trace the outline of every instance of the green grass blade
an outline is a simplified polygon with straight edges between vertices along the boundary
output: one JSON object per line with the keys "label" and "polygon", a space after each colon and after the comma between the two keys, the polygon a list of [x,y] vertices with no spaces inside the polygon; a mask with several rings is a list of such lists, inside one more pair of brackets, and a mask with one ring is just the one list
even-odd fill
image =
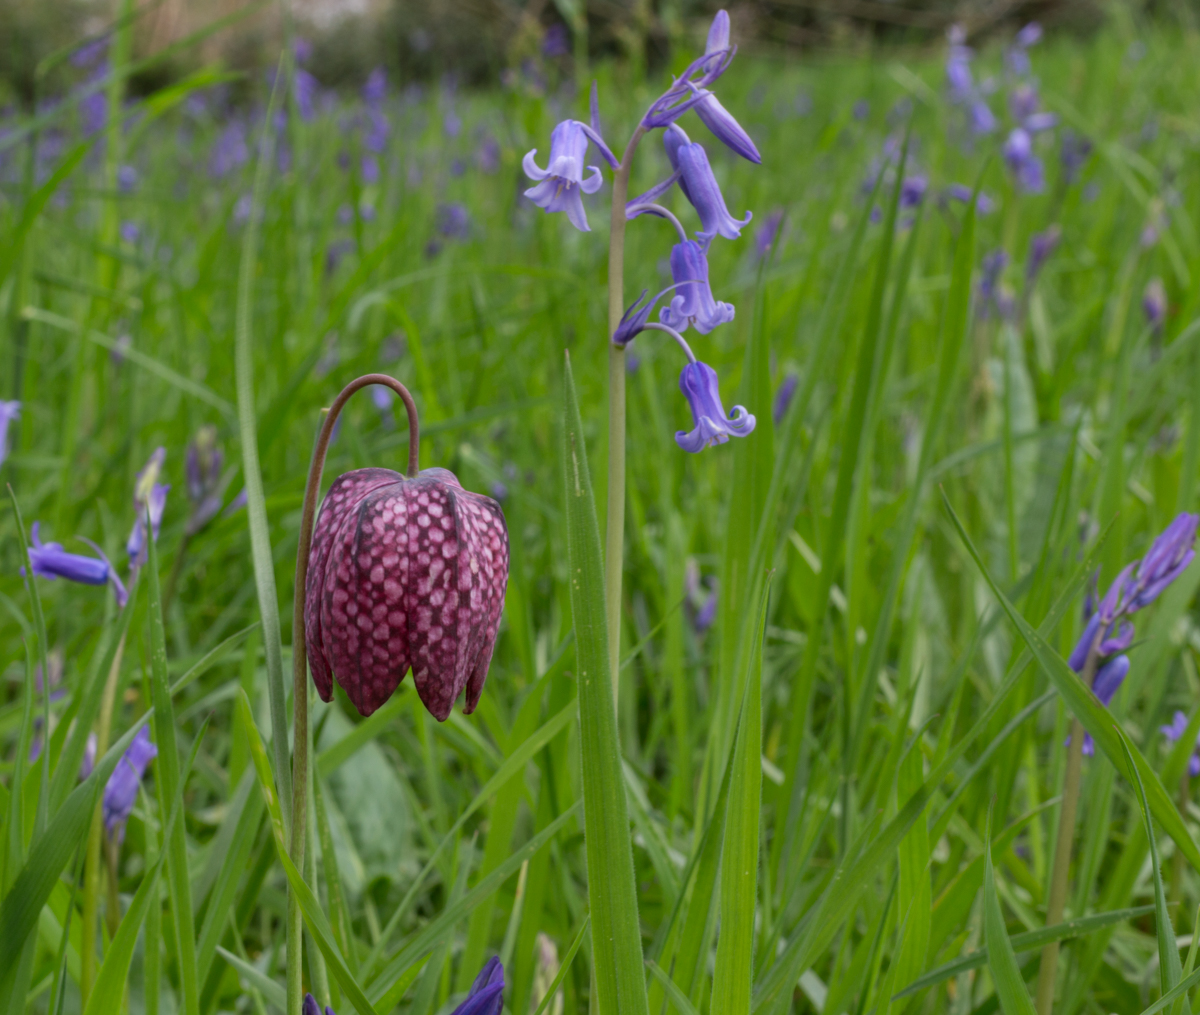
{"label": "green grass blade", "polygon": [[581,946],[590,927],[590,913],[584,917],[574,940],[561,961],[559,971],[555,976],[533,1015],[545,1015],[546,1010],[552,1003],[567,976],[573,961]]}
{"label": "green grass blade", "polygon": [[710,1010],[714,1015],[749,1015],[753,973],[755,909],[757,900],[762,771],[762,653],[770,580],[762,584],[755,624],[747,630],[754,643],[741,703],[724,831],[720,885],[720,930],[717,947]]}
{"label": "green grass blade", "polygon": [[700,1015],[692,1004],[690,1000],[668,975],[652,960],[647,960],[646,965],[650,972],[663,988],[667,997],[679,1015]]}
{"label": "green grass blade", "polygon": [[985,852],[985,858],[983,898],[983,919],[988,955],[988,963],[1004,1015],[1035,1015],[1035,1010],[1020,970],[1009,938],[1000,907],[991,855],[990,817]]}
{"label": "green grass blade", "polygon": [[[943,501],[964,544],[995,596],[1040,666],[1058,690],[1070,711],[1077,716],[1114,765],[1123,758],[1122,741],[1112,724],[1112,716],[1048,643],[1013,606],[992,577],[943,490]],[[1146,784],[1148,801],[1152,812],[1195,868],[1200,870],[1200,852],[1156,773],[1136,747],[1131,745],[1130,749],[1139,775]]]}
{"label": "green grass blade", "polygon": [[564,356],[564,467],[570,597],[576,640],[586,855],[595,972],[600,1015],[647,1015],[648,1010],[629,821],[609,668],[601,543],[582,427],[569,358]]}
{"label": "green grass blade", "polygon": [[[1143,781],[1135,763],[1126,735],[1114,723],[1114,729],[1125,752],[1127,778],[1137,789],[1142,816],[1149,845],[1155,898],[1155,918],[1159,963],[1160,990],[1164,994],[1168,993],[1183,979],[1183,974],[1178,945],[1170,918],[1162,876],[1162,865],[1156,838],[1154,833],[1150,808]],[[1191,1015],[1185,998],[1182,1009],[1186,1015]]]}
{"label": "green grass blade", "polygon": [[271,979],[254,966],[219,945],[216,952],[254,988],[258,990],[268,1002],[281,1011],[286,1011],[286,992],[284,987]]}

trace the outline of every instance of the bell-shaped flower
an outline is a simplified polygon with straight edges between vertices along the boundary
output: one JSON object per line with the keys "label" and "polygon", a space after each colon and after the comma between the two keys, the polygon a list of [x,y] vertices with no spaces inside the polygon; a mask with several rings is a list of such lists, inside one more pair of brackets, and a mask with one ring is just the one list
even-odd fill
{"label": "bell-shaped flower", "polygon": [[329,1005],[325,1007],[323,1013],[321,1007],[315,998],[311,993],[306,993],[302,1002],[301,1015],[337,1015]]}
{"label": "bell-shaped flower", "polygon": [[747,212],[744,220],[736,220],[729,212],[719,185],[713,173],[705,150],[701,144],[689,142],[683,131],[675,125],[667,132],[672,135],[670,141],[665,141],[668,154],[679,173],[681,188],[701,219],[702,228],[696,235],[706,249],[715,236],[719,235],[727,239],[739,238],[742,230],[752,219],[752,212]]}
{"label": "bell-shaped flower", "polygon": [[676,293],[669,305],[660,309],[660,322],[682,333],[690,326],[703,335],[718,326],[734,320],[735,310],[732,304],[715,301],[709,284],[707,259],[703,249],[696,241],[687,240],[672,247],[670,262]]}
{"label": "bell-shaped flower", "polygon": [[505,985],[504,970],[499,957],[493,956],[484,965],[471,986],[465,999],[454,1011],[451,1015],[500,1015],[503,1007],[503,992]]}
{"label": "bell-shaped flower", "polygon": [[[1186,732],[1189,722],[1186,714],[1176,709],[1171,724],[1160,726],[1160,731],[1169,743],[1176,743]],[[1192,778],[1200,774],[1200,737],[1199,737],[1188,762],[1188,773]]]}
{"label": "bell-shaped flower", "polygon": [[105,788],[102,806],[105,828],[109,836],[119,844],[123,840],[125,825],[134,807],[141,781],[149,764],[157,755],[157,747],[150,741],[149,727],[143,725],[114,769]]}
{"label": "bell-shaped flower", "polygon": [[115,597],[119,606],[123,607],[127,601],[127,592],[115,570],[100,549],[89,542],[99,555],[99,559],[65,551],[61,544],[52,542],[43,544],[40,539],[39,530],[40,523],[35,521],[32,527],[32,543],[28,551],[34,575],[49,580],[61,578],[78,583],[92,585],[112,584]]}
{"label": "bell-shaped flower", "polygon": [[1127,612],[1135,612],[1144,608],[1154,601],[1170,584],[1176,580],[1191,563],[1195,555],[1194,547],[1200,515],[1184,512],[1177,516],[1155,541],[1150,550],[1138,565],[1135,577],[1136,586]]}
{"label": "bell-shaped flower", "polygon": [[549,213],[565,211],[570,222],[581,231],[590,231],[582,201],[582,194],[594,194],[602,185],[602,174],[597,166],[588,166],[591,175],[584,177],[586,151],[590,140],[595,143],[610,166],[616,168],[618,163],[600,136],[588,125],[576,120],[564,120],[552,132],[548,168],[544,171],[535,163],[536,148],[527,153],[522,164],[526,175],[537,184],[525,190],[524,195]]}
{"label": "bell-shaped flower", "polygon": [[1040,158],[1034,153],[1032,134],[1023,127],[1017,127],[1011,131],[1003,147],[1003,154],[1006,164],[1014,175],[1021,190],[1027,193],[1040,193],[1044,188],[1045,183],[1043,166]]}
{"label": "bell-shaped flower", "polygon": [[[1109,706],[1113,697],[1126,678],[1130,668],[1129,656],[1121,654],[1112,657],[1100,667],[1096,674],[1092,689],[1096,696],[1105,707]],[[1094,744],[1090,734],[1085,733],[1081,749],[1084,756],[1092,756],[1094,752]]]}
{"label": "bell-shaped flower", "polygon": [[680,431],[675,434],[676,443],[685,451],[697,453],[709,446],[727,442],[731,436],[744,438],[754,430],[756,419],[741,405],[734,405],[731,415],[727,416],[721,401],[717,374],[710,365],[697,361],[686,364],[680,376],[680,388],[687,399],[693,418],[694,427],[690,432]]}
{"label": "bell-shaped flower", "polygon": [[508,536],[502,509],[492,498],[465,491],[451,472],[438,468],[427,469],[411,480],[389,469],[367,468],[344,474],[331,485],[315,525],[305,593],[305,633],[311,674],[323,701],[332,700],[335,679],[362,715],[369,715],[386,702],[411,668],[418,695],[432,715],[444,722],[459,694],[466,689],[465,713],[473,712],[482,692],[498,630],[508,576]]}

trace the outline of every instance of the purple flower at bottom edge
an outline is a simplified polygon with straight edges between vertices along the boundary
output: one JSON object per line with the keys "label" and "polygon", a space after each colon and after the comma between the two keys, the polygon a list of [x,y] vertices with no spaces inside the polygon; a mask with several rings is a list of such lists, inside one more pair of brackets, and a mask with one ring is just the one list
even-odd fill
{"label": "purple flower at bottom edge", "polygon": [[494,955],[482,968],[472,985],[465,1000],[455,1009],[453,1015],[500,1015],[503,1005],[503,992],[505,985],[504,970],[499,958]]}
{"label": "purple flower at bottom edge", "polygon": [[754,430],[756,419],[743,406],[735,405],[727,418],[720,396],[718,376],[713,368],[702,362],[696,361],[686,365],[680,375],[680,388],[687,399],[693,416],[694,428],[690,432],[678,431],[675,436],[676,442],[682,449],[691,453],[698,453],[706,447],[727,442],[731,436],[745,437]]}
{"label": "purple flower at bottom edge", "polygon": [[103,799],[103,815],[106,832],[119,843],[123,840],[125,825],[134,807],[141,781],[149,764],[158,755],[157,747],[151,742],[148,726],[142,726],[113,771],[105,788]]}
{"label": "purple flower at bottom edge", "polygon": [[[322,1015],[322,1011],[319,1004],[311,993],[306,993],[303,1000],[302,1007],[302,1015]],[[326,1006],[324,1010],[324,1015],[337,1015],[330,1006]]]}

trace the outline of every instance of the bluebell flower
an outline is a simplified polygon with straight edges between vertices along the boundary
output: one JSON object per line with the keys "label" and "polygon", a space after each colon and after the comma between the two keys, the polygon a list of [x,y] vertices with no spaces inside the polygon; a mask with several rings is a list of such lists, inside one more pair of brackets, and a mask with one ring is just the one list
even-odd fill
{"label": "bluebell flower", "polygon": [[484,173],[493,174],[499,170],[501,153],[499,144],[494,137],[489,134],[483,137],[476,149],[475,160],[477,167]]}
{"label": "bluebell flower", "polygon": [[135,521],[126,545],[131,567],[134,573],[146,562],[148,555],[145,524],[147,511],[150,516],[153,538],[157,541],[169,486],[157,483],[166,453],[165,448],[159,447],[149,458],[146,465],[136,476],[134,498]]}
{"label": "bluebell flower", "polygon": [[126,243],[130,245],[135,245],[140,237],[140,227],[135,223],[131,221],[123,221],[119,228],[120,237]]}
{"label": "bluebell flower", "polygon": [[[301,1009],[302,1015],[322,1015],[322,1010],[319,1004],[311,993],[306,993],[303,1000]],[[330,1006],[324,1007],[324,1015],[337,1015]]]}
{"label": "bluebell flower", "polygon": [[319,84],[314,76],[306,70],[299,68],[294,72],[294,92],[297,110],[302,120],[309,123],[315,116],[315,102],[319,88]]}
{"label": "bluebell flower", "polygon": [[585,166],[584,162],[589,141],[596,144],[602,156],[614,169],[619,164],[600,136],[588,125],[576,120],[567,120],[557,124],[552,133],[548,168],[544,171],[537,166],[535,159],[537,148],[528,152],[523,161],[523,169],[531,180],[538,181],[536,185],[524,191],[524,195],[549,213],[565,211],[572,224],[581,231],[590,231],[581,195],[595,193],[602,185],[602,174],[597,166],[587,166],[592,175],[585,179],[583,175]]}
{"label": "bluebell flower", "polygon": [[708,265],[704,250],[697,242],[689,240],[674,245],[670,257],[670,264],[676,292],[669,305],[660,309],[660,322],[682,333],[690,326],[701,334],[706,334],[718,326],[734,319],[735,311],[734,305],[714,300],[708,278]]}
{"label": "bluebell flower", "polygon": [[1027,76],[1030,72],[1030,63],[1028,49],[1039,41],[1042,35],[1041,26],[1036,22],[1030,22],[1018,32],[1011,47],[1006,51],[1005,62],[1010,72],[1016,76]]}
{"label": "bluebell flower", "polygon": [[454,239],[469,239],[471,228],[470,216],[466,207],[457,201],[439,205],[437,211],[437,230],[443,237]]}
{"label": "bluebell flower", "polygon": [[371,399],[380,416],[380,422],[387,429],[394,427],[393,400],[393,394],[391,389],[383,385],[372,385],[370,389]]}
{"label": "bluebell flower", "polygon": [[367,106],[373,109],[378,107],[386,97],[387,89],[387,78],[385,68],[377,67],[372,70],[363,86],[362,95]]}
{"label": "bluebell flower", "polygon": [[1027,193],[1040,193],[1044,188],[1044,169],[1040,158],[1033,152],[1033,137],[1023,126],[1012,129],[1004,145],[1003,152],[1005,162],[1016,178],[1019,188]]}
{"label": "bluebell flower", "polygon": [[1061,242],[1061,228],[1056,225],[1052,225],[1044,231],[1034,234],[1030,243],[1030,250],[1026,267],[1027,284],[1031,285],[1036,279],[1046,261]]}
{"label": "bluebell flower", "polygon": [[975,94],[975,85],[971,68],[973,50],[966,46],[966,30],[961,24],[954,24],[948,29],[947,36],[950,43],[945,68],[946,78],[951,101],[962,104],[969,102]]}
{"label": "bluebell flower", "polygon": [[901,209],[911,209],[920,205],[928,187],[927,177],[918,174],[906,178],[902,181],[899,202]]}
{"label": "bluebell flower", "polygon": [[978,291],[981,316],[988,317],[994,312],[1001,318],[1008,318],[1013,310],[1012,299],[1001,286],[1000,282],[1003,271],[1008,262],[1008,254],[1002,249],[997,249],[984,256]]}
{"label": "bluebell flower", "polygon": [[104,792],[102,806],[106,834],[119,845],[123,840],[126,823],[134,807],[141,781],[149,764],[157,755],[157,749],[150,739],[148,726],[143,726],[138,732],[110,776]]}
{"label": "bluebell flower", "polygon": [[626,309],[611,340],[619,346],[625,346],[644,329],[651,313],[660,298],[675,286],[665,289],[648,302],[643,303],[648,291],[644,289],[634,302]]}
{"label": "bluebell flower", "polygon": [[130,165],[123,165],[118,168],[117,175],[117,182],[118,190],[122,193],[129,193],[133,191],[137,184],[138,180],[138,175],[136,169]]}
{"label": "bluebell flower", "polygon": [[87,68],[102,58],[106,56],[110,41],[108,34],[104,36],[82,45],[71,54],[69,61],[76,68]]}
{"label": "bluebell flower", "polygon": [[493,956],[482,968],[469,990],[466,998],[454,1011],[451,1015],[500,1015],[503,1007],[503,991],[505,986],[504,969],[498,957]]}
{"label": "bluebell flower", "polygon": [[729,19],[726,11],[719,10],[710,28],[705,53],[690,64],[680,76],[674,79],[671,85],[649,108],[642,121],[642,127],[647,130],[667,127],[688,110],[708,101],[712,94],[706,88],[717,80],[728,67],[736,51],[729,41]]}
{"label": "bluebell flower", "polygon": [[570,40],[566,26],[558,22],[550,26],[546,31],[542,41],[541,50],[543,56],[551,59],[570,55]]}
{"label": "bluebell flower", "polygon": [[[1172,724],[1160,726],[1160,731],[1169,743],[1176,743],[1185,733],[1189,723],[1187,716],[1181,711],[1177,710],[1174,714]],[[1200,736],[1188,761],[1188,772],[1191,777],[1195,777],[1200,774]]]}
{"label": "bluebell flower", "polygon": [[1092,152],[1092,144],[1089,139],[1069,129],[1063,131],[1061,137],[1060,160],[1063,169],[1064,179],[1067,184],[1073,183]]}
{"label": "bluebell flower", "polygon": [[217,178],[223,177],[247,162],[249,158],[249,148],[247,143],[244,124],[237,118],[227,124],[218,137],[211,154],[209,166],[211,175]]}
{"label": "bluebell flower", "polygon": [[[945,195],[949,199],[965,203],[969,202],[974,192],[972,188],[963,184],[952,184],[946,188]],[[994,209],[995,204],[991,196],[980,190],[976,203],[976,209],[979,214],[984,215],[990,214]]]}
{"label": "bluebell flower", "polygon": [[[60,544],[51,542],[43,544],[40,539],[39,529],[40,523],[35,521],[32,527],[32,540],[28,551],[34,575],[51,581],[60,578],[83,584],[98,585],[112,584],[115,597],[119,606],[123,607],[127,601],[127,592],[119,577],[107,558],[98,547],[86,540],[99,555],[99,559],[66,552]],[[20,573],[25,574],[23,566]]]}
{"label": "bluebell flower", "polygon": [[1161,279],[1156,277],[1150,280],[1145,287],[1142,299],[1142,307],[1147,323],[1155,333],[1160,333],[1164,322],[1167,308],[1167,297],[1164,284]]}
{"label": "bluebell flower", "polygon": [[778,425],[785,416],[798,387],[798,376],[794,374],[788,374],[781,383],[775,395],[772,414],[774,423]]}
{"label": "bluebell flower", "polygon": [[756,230],[754,237],[755,252],[759,259],[765,258],[771,251],[777,239],[783,219],[783,212],[777,210],[768,215]]}
{"label": "bluebell flower", "polygon": [[[692,108],[714,136],[737,154],[756,164],[761,164],[761,156],[749,135],[711,92],[695,86],[697,93],[704,92]],[[726,11],[720,10],[715,17],[709,32],[706,48],[706,56],[719,55],[730,50],[730,30],[729,17]]]}
{"label": "bluebell flower", "polygon": [[743,406],[735,405],[727,418],[720,396],[718,378],[712,367],[700,361],[687,363],[680,375],[680,388],[688,401],[695,427],[689,432],[678,431],[675,436],[677,444],[685,451],[697,453],[709,446],[727,442],[731,436],[744,437],[754,430],[756,419]]}
{"label": "bluebell flower", "polygon": [[[747,212],[744,220],[736,220],[729,212],[719,185],[713,173],[704,147],[689,140],[685,132],[675,124],[664,131],[664,145],[671,163],[677,174],[681,189],[700,217],[702,228],[696,235],[705,249],[716,235],[729,239],[739,238],[742,230],[752,219],[752,212]],[[651,199],[644,195],[636,201],[641,202]]]}
{"label": "bluebell flower", "polygon": [[221,509],[220,482],[223,463],[223,453],[217,441],[217,431],[214,426],[206,425],[199,430],[187,449],[186,460],[186,488],[193,509],[184,529],[188,535],[194,535],[206,526]]}
{"label": "bluebell flower", "polygon": [[10,425],[19,419],[21,405],[20,401],[0,401],[0,466],[5,461],[9,453],[10,447],[9,433]]}

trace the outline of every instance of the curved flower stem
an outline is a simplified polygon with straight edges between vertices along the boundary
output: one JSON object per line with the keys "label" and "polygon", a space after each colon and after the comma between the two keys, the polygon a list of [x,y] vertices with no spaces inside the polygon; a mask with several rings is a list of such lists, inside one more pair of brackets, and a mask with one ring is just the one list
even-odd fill
{"label": "curved flower stem", "polygon": [[[296,563],[293,614],[293,723],[292,808],[289,835],[289,855],[297,870],[304,870],[307,798],[309,783],[307,652],[304,618],[305,596],[309,558],[322,473],[334,425],[348,399],[363,387],[378,383],[393,390],[405,405],[409,427],[409,452],[406,476],[414,479],[419,471],[419,432],[418,415],[412,396],[404,385],[386,374],[369,374],[358,377],[345,386],[329,408],[320,430],[310,465],[303,504]],[[300,947],[302,936],[302,916],[294,892],[288,888],[288,930],[287,995],[291,1013],[293,999],[298,1012],[302,985]]]}
{"label": "curved flower stem", "polygon": [[[1062,923],[1068,887],[1070,862],[1076,821],[1077,805],[1081,782],[1083,727],[1078,717],[1072,719],[1066,767],[1053,864],[1050,876],[1046,912],[1046,927]],[[1060,948],[1059,941],[1054,941],[1043,948],[1040,963],[1036,997],[1037,1015],[1050,1015],[1053,1005],[1058,957]],[[1102,632],[1098,630],[1096,638],[1087,656],[1081,678],[1090,689],[1094,680],[1098,662],[1098,646]]]}
{"label": "curved flower stem", "polygon": [[[626,363],[624,347],[609,341],[609,399],[608,468],[605,546],[605,595],[610,675],[615,706],[617,700],[620,665],[620,637],[625,491],[625,397]],[[640,124],[630,139],[613,180],[608,282],[609,310],[608,337],[616,333],[624,311],[623,278],[627,196],[631,161],[645,130]]]}
{"label": "curved flower stem", "polygon": [[662,332],[674,338],[681,347],[687,356],[690,363],[696,363],[696,358],[689,345],[681,334],[674,329],[664,324],[653,322],[649,322],[643,326],[643,330],[652,330]]}
{"label": "curved flower stem", "polygon": [[649,202],[628,206],[626,210],[627,218],[632,217],[628,213],[647,213],[666,219],[674,225],[680,238],[681,242],[687,242],[689,238],[683,226],[676,216],[668,209],[656,203]]}

